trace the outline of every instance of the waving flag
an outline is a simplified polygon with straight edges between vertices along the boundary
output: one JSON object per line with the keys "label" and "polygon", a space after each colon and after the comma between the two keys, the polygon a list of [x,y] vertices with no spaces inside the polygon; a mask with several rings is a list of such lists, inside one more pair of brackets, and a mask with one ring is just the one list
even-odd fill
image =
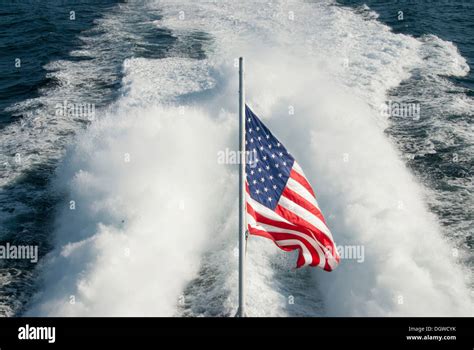
{"label": "waving flag", "polygon": [[338,264],[340,259],[332,235],[320,210],[313,191],[301,168],[295,160],[286,149],[250,109],[247,105],[245,109],[246,125],[246,149],[252,161],[246,163],[246,201],[248,230],[250,234],[262,236],[273,240],[277,246],[286,251],[299,250],[299,255],[297,261],[297,267],[306,266],[318,266],[327,271],[332,271]]}

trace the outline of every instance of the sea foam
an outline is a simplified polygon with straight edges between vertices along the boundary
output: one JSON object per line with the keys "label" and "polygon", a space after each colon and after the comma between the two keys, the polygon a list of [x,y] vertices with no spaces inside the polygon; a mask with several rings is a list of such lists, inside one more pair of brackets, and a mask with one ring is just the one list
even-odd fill
{"label": "sea foam", "polygon": [[[236,218],[237,214],[237,168],[217,163],[217,151],[237,145],[237,71],[234,58],[245,55],[247,102],[295,156],[313,185],[337,245],[364,245],[365,261],[343,260],[336,271],[294,270],[295,256],[278,250],[270,241],[254,237],[249,239],[247,286],[249,315],[413,316],[472,315],[473,308],[463,267],[455,263],[451,247],[443,237],[441,227],[425,205],[422,185],[414,178],[383,131],[385,123],[376,107],[384,100],[387,90],[409,76],[410,69],[424,63],[418,52],[423,43],[411,37],[394,34],[376,21],[367,21],[347,9],[321,4],[286,3],[218,4],[209,3],[181,4],[162,3],[164,19],[156,24],[172,29],[176,36],[202,29],[213,36],[206,61],[174,57],[161,60],[135,59],[125,63],[124,96],[79,138],[58,172],[57,187],[69,194],[57,217],[56,248],[43,263],[43,286],[27,314],[68,315],[233,315],[237,298]],[[70,199],[75,201],[76,210],[69,210]],[[184,6],[185,21],[179,17]]]}

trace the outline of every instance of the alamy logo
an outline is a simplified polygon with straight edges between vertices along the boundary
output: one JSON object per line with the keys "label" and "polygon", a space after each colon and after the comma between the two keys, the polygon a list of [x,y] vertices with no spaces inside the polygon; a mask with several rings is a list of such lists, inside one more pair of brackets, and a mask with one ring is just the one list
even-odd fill
{"label": "alamy logo", "polygon": [[77,118],[87,119],[91,121],[95,118],[95,103],[74,103],[64,100],[62,104],[60,103],[56,104],[55,108],[56,110],[56,116],[67,116]]}
{"label": "alamy logo", "polygon": [[55,343],[55,327],[40,327],[30,326],[26,323],[25,327],[19,327],[18,332],[18,339],[23,340],[48,340],[49,343]]}
{"label": "alamy logo", "polygon": [[[236,151],[226,148],[225,150],[216,152],[218,157],[217,160],[218,164],[240,164],[241,160],[241,155],[242,155],[241,151]],[[255,168],[259,161],[257,157],[257,153],[254,151],[245,151],[245,163],[249,165],[251,168]]]}
{"label": "alamy logo", "polygon": [[8,242],[4,245],[0,245],[0,259],[24,259],[29,260],[33,263],[38,263],[38,245],[33,246],[23,245],[12,245]]}
{"label": "alamy logo", "polygon": [[411,103],[395,102],[390,100],[386,103],[383,103],[380,107],[381,115],[385,117],[400,118],[409,118],[418,121],[420,118],[420,104],[416,103]]}

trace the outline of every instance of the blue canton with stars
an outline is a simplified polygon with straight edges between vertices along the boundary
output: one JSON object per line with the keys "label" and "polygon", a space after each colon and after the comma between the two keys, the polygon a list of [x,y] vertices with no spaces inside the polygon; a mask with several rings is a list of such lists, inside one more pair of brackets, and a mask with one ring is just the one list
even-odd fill
{"label": "blue canton with stars", "polygon": [[251,197],[262,205],[274,210],[287,183],[293,165],[295,160],[278,140],[249,108],[246,105],[246,151],[249,152],[246,165],[246,175]]}

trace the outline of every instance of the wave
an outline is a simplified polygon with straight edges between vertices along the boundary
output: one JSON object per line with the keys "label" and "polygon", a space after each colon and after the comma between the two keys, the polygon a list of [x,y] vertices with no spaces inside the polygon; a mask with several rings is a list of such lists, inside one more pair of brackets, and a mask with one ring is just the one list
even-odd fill
{"label": "wave", "polygon": [[[9,106],[7,111],[19,119],[6,125],[0,132],[0,201],[2,208],[0,215],[0,239],[11,243],[39,245],[40,257],[50,250],[51,222],[54,217],[52,210],[61,198],[48,187],[58,163],[62,160],[66,146],[73,142],[75,133],[84,128],[97,117],[95,113],[115,99],[120,87],[123,61],[137,52],[149,54],[146,37],[148,30],[157,28],[152,23],[160,15],[153,8],[139,9],[122,5],[114,8],[113,4],[101,6],[83,4],[82,11],[87,14],[81,18],[82,24],[77,29],[86,27],[72,44],[67,38],[76,36],[72,31],[60,36],[56,45],[61,46],[61,40],[68,41],[66,48],[75,48],[67,55],[56,56],[42,67],[46,74],[45,83],[38,87],[38,96]],[[20,313],[31,295],[35,281],[34,266],[10,261],[0,265],[0,278],[5,288],[0,290],[0,314],[10,316]],[[172,39],[164,33],[158,33],[162,43],[159,49],[153,48],[154,54],[158,56],[170,46]],[[34,27],[42,27],[47,23],[42,20],[35,22],[33,17],[30,24]],[[52,5],[51,12],[64,10]],[[93,28],[82,26],[85,22],[90,23]],[[136,23],[140,23],[140,27],[136,29]],[[55,50],[53,45],[48,50]],[[133,43],[128,39],[133,38]]]}
{"label": "wave", "polygon": [[[252,236],[248,243],[248,313],[252,316],[319,315],[342,316],[380,316],[471,315],[473,310],[466,269],[455,261],[450,244],[444,239],[441,226],[424,202],[423,187],[404,165],[400,155],[383,132],[386,122],[378,110],[389,89],[398,85],[414,69],[427,63],[421,54],[425,43],[412,37],[393,34],[388,27],[330,3],[183,3],[157,2],[164,16],[155,25],[171,30],[178,38],[200,29],[212,38],[206,48],[207,59],[198,60],[174,56],[163,59],[129,59],[124,62],[123,96],[77,138],[59,169],[56,182],[57,191],[69,193],[56,221],[56,247],[42,263],[42,290],[33,300],[27,315],[107,316],[126,315],[190,315],[221,316],[234,314],[237,298],[236,220],[237,216],[237,167],[217,164],[217,151],[237,148],[237,71],[234,58],[245,55],[247,101],[294,155],[310,178],[337,244],[363,246],[365,255],[362,263],[346,258],[334,273],[306,269],[293,270],[295,255],[280,252],[271,242]],[[449,52],[457,57],[456,73],[465,71],[465,61],[454,51]],[[440,41],[442,49],[450,45]]]}

